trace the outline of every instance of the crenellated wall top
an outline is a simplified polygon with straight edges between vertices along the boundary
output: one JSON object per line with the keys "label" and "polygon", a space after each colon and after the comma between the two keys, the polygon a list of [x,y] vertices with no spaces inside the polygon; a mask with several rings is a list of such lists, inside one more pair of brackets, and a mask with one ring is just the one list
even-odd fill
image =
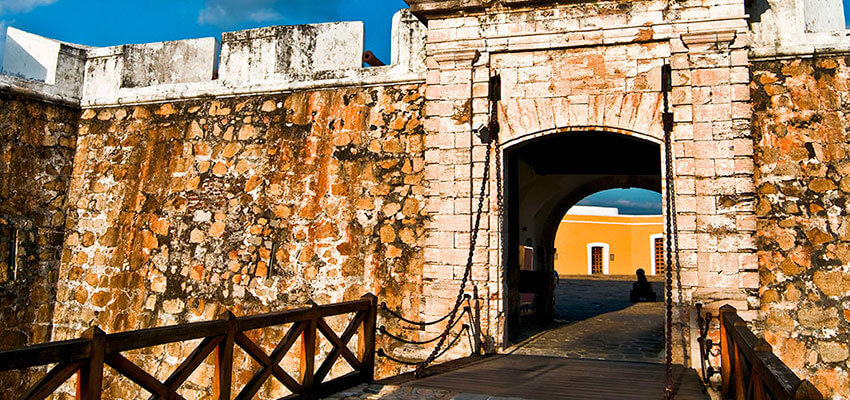
{"label": "crenellated wall top", "polygon": [[213,38],[207,38],[95,48],[65,43],[8,27],[0,89],[38,97],[54,102],[91,107],[159,102],[204,97],[217,97],[290,91],[328,87],[375,85],[424,81],[425,57],[425,26],[405,8],[394,15],[392,35],[392,58],[386,66],[363,68],[364,38],[364,24],[360,21],[288,26],[277,26],[223,33],[220,42]]}

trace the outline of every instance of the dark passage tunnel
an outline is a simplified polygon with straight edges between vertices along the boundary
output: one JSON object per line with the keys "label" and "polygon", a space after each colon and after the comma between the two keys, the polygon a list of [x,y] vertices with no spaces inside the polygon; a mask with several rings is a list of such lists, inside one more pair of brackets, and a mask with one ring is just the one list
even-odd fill
{"label": "dark passage tunnel", "polygon": [[554,245],[557,228],[562,217],[570,207],[589,195],[604,190],[620,188],[638,188],[661,192],[662,165],[660,144],[622,134],[598,131],[558,133],[523,143],[507,149],[505,153],[505,224],[503,236],[505,268],[507,331],[509,342],[517,341],[521,325],[546,324],[554,318]]}

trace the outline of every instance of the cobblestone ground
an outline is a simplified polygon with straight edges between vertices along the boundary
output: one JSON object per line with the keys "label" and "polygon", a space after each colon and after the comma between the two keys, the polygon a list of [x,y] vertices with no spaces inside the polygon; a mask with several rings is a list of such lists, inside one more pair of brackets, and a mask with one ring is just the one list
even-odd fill
{"label": "cobblestone ground", "polygon": [[[628,299],[631,281],[621,280],[561,279],[556,292],[556,324],[543,332],[532,336],[530,331],[525,334],[530,337],[515,347],[514,352],[519,354],[557,356],[579,358],[660,363],[664,362],[664,304],[660,302],[631,304]],[[661,299],[661,282],[654,282],[652,286]]]}

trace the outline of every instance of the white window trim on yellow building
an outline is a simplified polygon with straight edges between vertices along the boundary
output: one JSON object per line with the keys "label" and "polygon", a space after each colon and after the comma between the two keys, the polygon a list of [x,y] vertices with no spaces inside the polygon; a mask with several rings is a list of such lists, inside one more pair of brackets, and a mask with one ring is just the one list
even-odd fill
{"label": "white window trim on yellow building", "polygon": [[602,247],[602,251],[603,275],[609,275],[609,268],[610,248],[609,244],[602,242],[593,242],[587,244],[587,255],[588,275],[593,275],[592,270],[592,251],[593,247]]}
{"label": "white window trim on yellow building", "polygon": [[652,262],[651,275],[656,275],[657,271],[657,260],[655,254],[655,240],[659,238],[663,239],[663,234],[651,234],[650,237],[650,255]]}

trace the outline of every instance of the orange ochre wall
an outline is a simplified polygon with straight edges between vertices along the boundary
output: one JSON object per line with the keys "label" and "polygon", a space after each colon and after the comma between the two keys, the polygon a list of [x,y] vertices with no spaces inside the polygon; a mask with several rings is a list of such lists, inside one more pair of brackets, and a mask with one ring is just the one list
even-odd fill
{"label": "orange ochre wall", "polygon": [[[642,268],[651,275],[654,255],[652,235],[662,234],[662,215],[640,216],[611,216],[565,215],[560,224],[555,241],[556,255],[554,265],[559,275],[588,275],[588,243],[606,243],[609,247],[608,275],[633,275],[638,268]],[[614,255],[613,261],[609,256]]]}

